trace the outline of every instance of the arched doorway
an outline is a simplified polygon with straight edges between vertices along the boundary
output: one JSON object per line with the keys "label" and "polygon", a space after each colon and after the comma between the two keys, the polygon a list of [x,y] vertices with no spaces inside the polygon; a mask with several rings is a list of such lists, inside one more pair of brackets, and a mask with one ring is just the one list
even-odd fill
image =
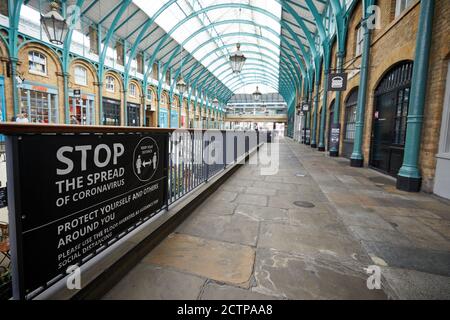
{"label": "arched doorway", "polygon": [[328,137],[327,148],[328,152],[330,150],[331,132],[331,127],[333,122],[334,114],[334,109],[335,101],[333,100],[330,105],[329,108],[330,111],[329,112],[328,130]]}
{"label": "arched doorway", "polygon": [[383,77],[375,91],[375,104],[372,131],[370,166],[396,177],[403,161],[406,132],[408,110],[411,82],[413,67],[413,62],[409,61],[398,64],[395,66]]}
{"label": "arched doorway", "polygon": [[358,88],[356,88],[351,91],[346,100],[345,105],[345,117],[344,130],[343,153],[343,157],[350,158],[353,152],[354,141],[355,137],[356,125],[356,113],[358,94]]}

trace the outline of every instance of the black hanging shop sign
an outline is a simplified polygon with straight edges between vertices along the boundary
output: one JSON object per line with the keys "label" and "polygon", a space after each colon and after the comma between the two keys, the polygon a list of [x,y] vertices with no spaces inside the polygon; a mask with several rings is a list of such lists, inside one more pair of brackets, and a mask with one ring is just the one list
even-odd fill
{"label": "black hanging shop sign", "polygon": [[17,258],[16,272],[17,278],[12,281],[20,281],[14,294],[16,298],[21,298],[39,288],[46,288],[52,280],[66,274],[68,267],[81,265],[158,212],[166,205],[167,195],[167,151],[168,135],[164,133],[144,133],[146,134],[68,135],[24,135],[20,137],[8,137],[13,162],[9,166],[14,168],[13,172],[8,172],[15,180],[14,193],[15,205],[10,217],[15,220],[14,227],[16,242],[11,245]]}
{"label": "black hanging shop sign", "polygon": [[343,91],[347,90],[347,73],[330,73],[328,76],[328,91]]}

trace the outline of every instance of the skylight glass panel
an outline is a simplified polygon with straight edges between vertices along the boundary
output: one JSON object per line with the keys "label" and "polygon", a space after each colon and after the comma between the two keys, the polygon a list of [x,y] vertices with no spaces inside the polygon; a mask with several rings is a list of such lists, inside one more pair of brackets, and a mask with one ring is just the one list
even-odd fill
{"label": "skylight glass panel", "polygon": [[[225,79],[232,70],[228,63],[229,72],[226,67],[216,68],[223,64],[227,64],[230,54],[235,51],[235,43],[243,43],[241,50],[253,52],[262,52],[271,57],[270,64],[274,61],[279,62],[280,49],[279,51],[281,28],[280,24],[281,14],[281,7],[277,1],[271,0],[181,0],[169,5],[166,0],[132,0],[139,7],[150,17],[161,11],[161,7],[166,9],[156,18],[156,23],[167,32],[171,32],[171,36],[176,42],[184,44],[184,49],[196,59],[219,79]],[[250,10],[248,6],[240,8],[235,4],[240,4],[265,10],[274,16],[273,20],[257,10]],[[172,32],[173,28],[186,17],[192,17]],[[205,11],[194,17],[193,12]],[[241,77],[245,81],[246,77],[251,71]],[[254,77],[258,82],[258,74],[254,73]],[[256,37],[266,37],[267,41]],[[211,10],[204,10],[212,7],[216,7]],[[249,58],[255,55],[249,53]],[[203,28],[202,32],[195,32]],[[263,61],[266,57],[260,56]],[[239,75],[233,78],[240,79]],[[263,76],[259,80],[264,81]],[[212,26],[216,22],[220,23]],[[195,33],[195,37],[190,36]]]}

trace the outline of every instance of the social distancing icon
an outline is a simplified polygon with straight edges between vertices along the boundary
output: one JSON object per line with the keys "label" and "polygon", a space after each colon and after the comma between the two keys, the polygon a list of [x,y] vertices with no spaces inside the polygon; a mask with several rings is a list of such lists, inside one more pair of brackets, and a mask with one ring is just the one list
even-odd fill
{"label": "social distancing icon", "polygon": [[154,139],[149,137],[145,137],[139,141],[134,151],[134,157],[133,166],[134,172],[137,178],[141,181],[148,181],[152,178],[158,167],[159,155],[159,151],[157,143]]}

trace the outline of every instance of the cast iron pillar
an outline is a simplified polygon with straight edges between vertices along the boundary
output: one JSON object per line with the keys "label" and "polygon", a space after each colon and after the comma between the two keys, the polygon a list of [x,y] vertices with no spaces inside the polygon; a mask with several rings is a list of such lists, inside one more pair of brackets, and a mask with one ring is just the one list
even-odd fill
{"label": "cast iron pillar", "polygon": [[370,52],[371,33],[368,25],[367,16],[362,22],[362,27],[364,31],[363,49],[361,66],[360,77],[360,85],[358,93],[357,109],[356,114],[356,121],[355,128],[356,126],[354,145],[353,151],[351,158],[350,165],[353,167],[363,167],[364,159],[362,149],[364,127],[365,107],[367,96],[367,92]]}
{"label": "cast iron pillar", "polygon": [[318,82],[316,80],[315,90],[314,101],[313,122],[311,136],[311,148],[317,148],[316,134],[317,126],[317,120],[319,93],[319,89],[320,83],[316,83]]}
{"label": "cast iron pillar", "polygon": [[[334,108],[334,116],[332,122],[335,126],[339,124],[340,114],[340,110],[341,98],[342,92],[337,90]],[[344,54],[343,52],[338,52],[337,55],[337,72],[342,72],[342,69]],[[332,157],[338,157],[339,155],[339,144],[336,148],[336,145],[332,144],[331,143],[330,151],[329,155]],[[340,140],[339,143],[340,145]]]}
{"label": "cast iron pillar", "polygon": [[397,182],[397,188],[404,191],[413,192],[419,192],[421,188],[421,183],[422,179],[418,165],[419,159],[420,146],[427,84],[428,76],[430,51],[432,34],[433,18],[435,0],[428,0],[420,2],[420,10],[419,25],[417,33],[416,48],[411,89],[411,93],[410,104],[408,114],[406,138],[403,165],[399,172]]}

